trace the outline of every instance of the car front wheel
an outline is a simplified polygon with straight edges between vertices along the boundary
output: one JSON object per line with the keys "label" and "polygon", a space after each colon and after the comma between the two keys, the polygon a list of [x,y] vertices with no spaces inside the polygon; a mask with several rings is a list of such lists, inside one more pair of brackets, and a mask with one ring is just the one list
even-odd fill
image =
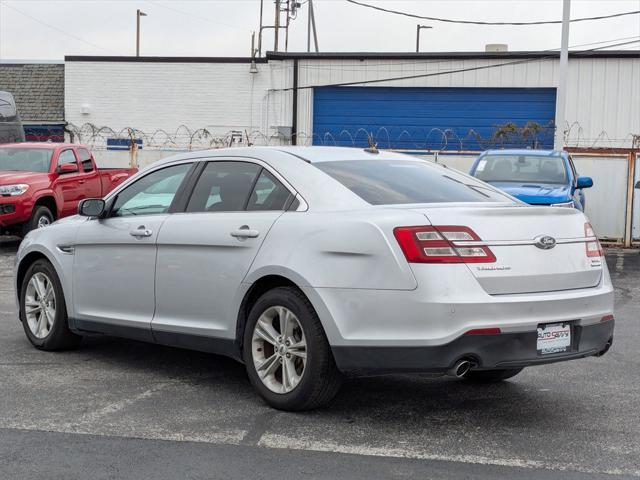
{"label": "car front wheel", "polygon": [[252,384],[269,405],[278,409],[292,411],[310,410],[324,405],[334,397],[341,385],[341,376],[335,365],[331,350],[316,312],[306,297],[297,289],[290,287],[278,287],[263,294],[251,309],[245,330],[243,355],[248,375]]}
{"label": "car front wheel", "polygon": [[36,348],[44,350],[57,350],[74,347],[80,342],[81,337],[71,332],[68,328],[66,306],[61,284],[55,269],[47,260],[41,259],[33,263],[28,269],[21,287],[20,300],[20,317],[27,337]]}

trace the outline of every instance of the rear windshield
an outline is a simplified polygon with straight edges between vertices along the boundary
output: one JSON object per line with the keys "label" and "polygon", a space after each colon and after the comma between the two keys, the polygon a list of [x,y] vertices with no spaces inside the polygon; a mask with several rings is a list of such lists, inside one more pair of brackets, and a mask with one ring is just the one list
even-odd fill
{"label": "rear windshield", "polygon": [[41,148],[36,149],[18,148],[0,148],[0,171],[17,171],[40,172],[49,172],[52,150]]}
{"label": "rear windshield", "polygon": [[487,182],[545,183],[552,184],[565,184],[567,180],[565,166],[562,157],[556,156],[514,155],[486,155],[479,161],[474,174],[475,177]]}
{"label": "rear windshield", "polygon": [[453,171],[437,167],[424,161],[400,160],[359,160],[355,161],[338,161],[313,163],[313,165],[332,177],[370,204],[375,205],[457,202],[499,202],[512,201],[508,197],[489,186]]}

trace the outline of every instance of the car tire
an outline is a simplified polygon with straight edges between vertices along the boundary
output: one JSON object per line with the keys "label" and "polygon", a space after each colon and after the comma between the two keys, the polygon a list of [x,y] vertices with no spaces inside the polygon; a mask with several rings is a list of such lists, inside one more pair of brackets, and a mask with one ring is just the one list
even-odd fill
{"label": "car tire", "polygon": [[24,225],[23,230],[23,236],[33,230],[47,226],[54,222],[54,217],[50,209],[43,205],[39,205],[34,208],[30,220]]}
{"label": "car tire", "polygon": [[465,380],[477,383],[496,383],[513,377],[521,372],[524,368],[516,368],[512,369],[481,370],[471,370],[463,377]]}
{"label": "car tire", "polygon": [[73,348],[79,344],[82,337],[69,331],[65,299],[59,278],[52,264],[48,260],[41,259],[36,261],[28,268],[23,281],[20,294],[20,319],[28,339],[35,347],[42,350],[51,351]]}
{"label": "car tire", "polygon": [[[292,287],[278,287],[263,294],[255,303],[249,313],[243,339],[243,356],[250,382],[266,402],[274,408],[287,411],[304,411],[314,409],[326,404],[337,394],[343,378],[336,366],[329,344],[318,316],[310,302],[301,291]],[[282,335],[281,322],[286,316],[290,331]],[[269,368],[258,368],[275,356],[279,357],[270,364]],[[295,350],[304,343],[304,359],[298,356],[301,352]],[[285,381],[285,371],[292,373],[292,380]],[[267,341],[264,336],[269,336],[274,342]],[[265,328],[272,332],[273,336],[269,335]],[[272,365],[274,372],[269,374]],[[277,312],[285,312],[284,316]]]}

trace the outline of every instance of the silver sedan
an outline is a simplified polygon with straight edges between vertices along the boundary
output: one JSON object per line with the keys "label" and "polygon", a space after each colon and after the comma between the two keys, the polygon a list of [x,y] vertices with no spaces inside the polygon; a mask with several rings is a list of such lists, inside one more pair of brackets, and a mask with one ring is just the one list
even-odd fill
{"label": "silver sedan", "polygon": [[476,179],[434,163],[395,153],[323,147],[257,147],[184,153],[152,165],[102,199],[87,199],[80,204],[79,214],[27,235],[17,254],[16,277],[20,318],[29,341],[38,349],[55,350],[73,347],[86,335],[106,334],[227,355],[244,362],[252,385],[271,406],[287,410],[309,410],[328,402],[337,392],[344,375],[419,372],[454,375],[471,381],[491,382],[508,379],[526,367],[604,354],[613,342],[613,291],[601,247],[584,213],[572,209],[529,206]]}

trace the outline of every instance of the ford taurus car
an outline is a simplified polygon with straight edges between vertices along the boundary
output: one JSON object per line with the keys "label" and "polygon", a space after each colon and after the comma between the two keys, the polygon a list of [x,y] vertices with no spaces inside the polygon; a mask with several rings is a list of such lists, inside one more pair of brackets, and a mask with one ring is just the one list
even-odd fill
{"label": "ford taurus car", "polygon": [[116,188],[104,198],[81,201],[78,214],[28,234],[18,250],[15,282],[21,321],[28,339],[37,349],[58,350],[76,346],[84,335],[105,334],[227,355],[244,363],[251,383],[270,406],[287,410],[307,410],[323,405],[335,395],[345,375],[417,372],[451,375],[472,381],[487,382],[505,380],[527,367],[605,354],[613,338],[613,289],[600,245],[585,215],[576,209],[529,206],[476,179],[434,163],[395,153],[324,147],[253,147],[185,153],[154,164]]}
{"label": "ford taurus car", "polygon": [[589,177],[579,176],[573,161],[568,152],[549,150],[490,150],[482,153],[474,163],[469,174],[492,185],[529,204],[576,208],[584,212],[585,204],[584,188],[593,187],[593,180]]}

